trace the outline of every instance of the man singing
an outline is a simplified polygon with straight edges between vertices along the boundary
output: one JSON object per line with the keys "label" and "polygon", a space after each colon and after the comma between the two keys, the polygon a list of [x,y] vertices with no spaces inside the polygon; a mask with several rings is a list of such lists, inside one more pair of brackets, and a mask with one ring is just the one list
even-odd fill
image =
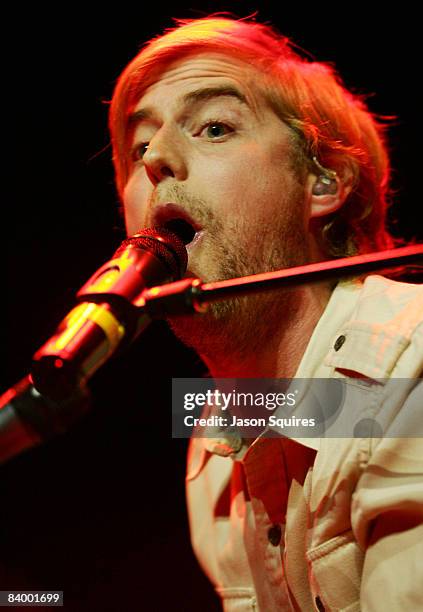
{"label": "man singing", "polygon": [[[369,111],[363,100],[347,91],[331,66],[304,59],[287,39],[267,26],[248,20],[213,17],[183,22],[146,45],[120,76],[112,99],[110,119],[117,182],[129,236],[148,226],[167,226],[185,241],[189,256],[189,273],[209,282],[390,248],[394,243],[385,226],[389,172],[389,163],[381,124]],[[297,439],[261,436],[252,441],[222,436],[192,440],[188,461],[187,492],[193,546],[200,563],[216,587],[226,611],[327,610],[422,610],[423,446],[420,438],[391,435]],[[359,280],[322,283],[235,299],[212,306],[206,314],[169,320],[176,334],[199,353],[214,378],[340,378],[347,387],[344,409],[373,420],[383,408],[385,431],[398,431],[398,421],[406,423],[423,394],[418,380],[423,370],[423,291],[417,285],[398,283],[376,275]]]}

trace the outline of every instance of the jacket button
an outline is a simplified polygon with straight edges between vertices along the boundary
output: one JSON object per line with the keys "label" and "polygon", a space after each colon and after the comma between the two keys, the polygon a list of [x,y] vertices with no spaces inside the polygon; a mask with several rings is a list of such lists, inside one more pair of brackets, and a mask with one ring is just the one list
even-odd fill
{"label": "jacket button", "polygon": [[319,596],[318,596],[316,597],[315,598],[315,603],[316,607],[319,612],[325,612],[325,607],[322,602]]}
{"label": "jacket button", "polygon": [[278,546],[280,544],[281,538],[281,526],[276,524],[269,528],[268,533],[268,539],[270,543],[274,546]]}
{"label": "jacket button", "polygon": [[346,338],[344,335],[340,335],[335,342],[334,346],[334,350],[337,351],[342,347],[345,342]]}

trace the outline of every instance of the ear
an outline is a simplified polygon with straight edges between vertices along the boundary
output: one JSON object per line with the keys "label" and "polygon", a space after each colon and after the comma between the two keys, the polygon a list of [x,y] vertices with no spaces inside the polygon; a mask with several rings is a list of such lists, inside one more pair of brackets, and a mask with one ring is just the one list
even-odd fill
{"label": "ear", "polygon": [[315,218],[324,216],[334,212],[342,206],[353,188],[353,176],[351,170],[345,170],[341,179],[338,175],[331,179],[327,189],[318,189],[322,184],[322,177],[312,173],[308,174],[306,187],[310,203],[310,218]]}

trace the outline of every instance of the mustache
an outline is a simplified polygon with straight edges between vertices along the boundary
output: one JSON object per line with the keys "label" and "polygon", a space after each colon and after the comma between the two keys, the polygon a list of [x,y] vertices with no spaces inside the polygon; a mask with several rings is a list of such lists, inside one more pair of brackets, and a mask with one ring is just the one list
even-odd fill
{"label": "mustache", "polygon": [[211,206],[202,198],[191,193],[186,189],[179,185],[171,185],[166,187],[158,186],[153,192],[148,202],[147,213],[147,218],[150,219],[153,217],[154,211],[157,204],[171,202],[179,205],[202,227],[219,229],[221,224],[216,217]]}

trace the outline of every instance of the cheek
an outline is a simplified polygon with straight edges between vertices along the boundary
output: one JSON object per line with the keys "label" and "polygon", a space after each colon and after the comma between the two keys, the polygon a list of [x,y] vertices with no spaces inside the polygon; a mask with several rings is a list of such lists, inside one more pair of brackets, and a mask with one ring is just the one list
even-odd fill
{"label": "cheek", "polygon": [[123,192],[123,198],[125,222],[128,235],[132,235],[145,225],[146,214],[147,212],[148,191],[141,178],[134,173],[129,180]]}
{"label": "cheek", "polygon": [[239,214],[245,214],[245,209],[250,207],[250,203],[255,200],[262,188],[260,177],[257,167],[257,154],[254,146],[239,148],[233,155],[217,156],[210,156],[198,163],[192,168],[190,186],[194,192],[200,194],[208,202],[224,217]]}
{"label": "cheek", "polygon": [[273,208],[280,212],[282,207],[290,198],[295,182],[287,169],[286,160],[282,155],[278,157],[258,146],[244,147],[243,155],[237,158],[233,158],[225,167],[220,176],[221,184],[233,213],[250,218],[260,218],[264,215],[271,218],[274,213]]}

